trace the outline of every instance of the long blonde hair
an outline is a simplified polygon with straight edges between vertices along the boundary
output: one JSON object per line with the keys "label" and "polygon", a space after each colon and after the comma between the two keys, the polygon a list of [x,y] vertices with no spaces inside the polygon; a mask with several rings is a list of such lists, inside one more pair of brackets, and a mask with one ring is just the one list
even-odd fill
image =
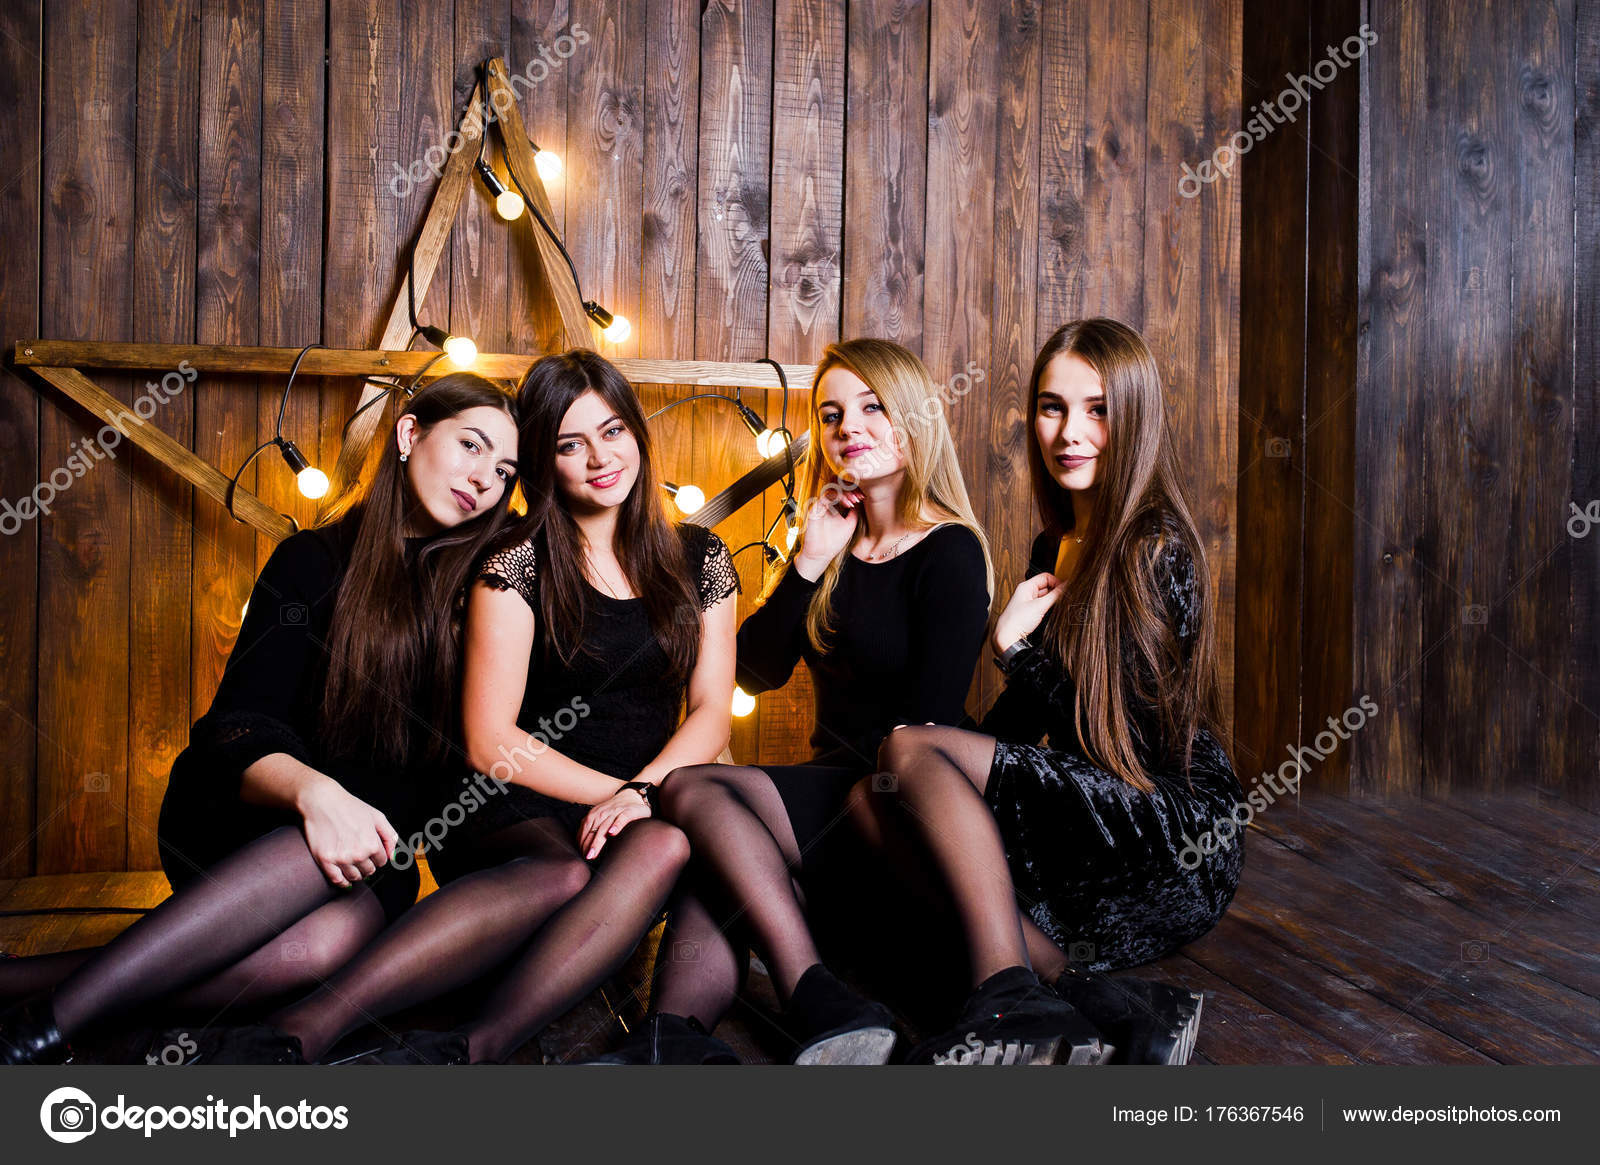
{"label": "long blonde hair", "polygon": [[[1117,320],[1090,318],[1068,322],[1051,335],[1038,353],[1029,382],[1029,427],[1037,413],[1041,378],[1052,360],[1067,353],[1082,360],[1099,375],[1107,411],[1107,443],[1099,458],[1096,505],[1076,572],[1040,627],[1044,649],[1064,664],[1076,686],[1075,718],[1079,743],[1087,756],[1144,793],[1155,786],[1142,761],[1134,719],[1139,708],[1153,708],[1159,741],[1188,774],[1196,735],[1203,729],[1220,738],[1215,599],[1201,539],[1189,507],[1167,425],[1161,377],[1153,355],[1141,334]],[[1176,541],[1192,559],[1198,600],[1192,647],[1186,660],[1169,618],[1156,574],[1157,558]],[[1047,532],[1060,536],[1074,527],[1073,501],[1048,470],[1036,438],[1030,434],[1030,467],[1035,499]],[[1137,664],[1131,673],[1124,668],[1124,652]]]}
{"label": "long blonde hair", "polygon": [[[994,572],[987,539],[973,511],[939,394],[926,367],[915,354],[895,343],[879,339],[863,338],[829,344],[816,368],[809,405],[812,444],[800,472],[799,506],[802,515],[808,514],[813,501],[823,495],[833,477],[821,445],[822,426],[817,392],[826,372],[841,366],[856,375],[876,394],[887,415],[904,456],[904,474],[897,499],[897,515],[910,530],[941,524],[957,524],[970,530],[979,541],[986,563],[986,589],[993,600]],[[865,530],[865,521],[859,521],[848,545],[827,567],[810,602],[806,622],[808,638],[818,653],[826,651],[825,640],[832,630],[831,601],[844,560]],[[776,573],[767,593],[781,580],[783,572]]]}

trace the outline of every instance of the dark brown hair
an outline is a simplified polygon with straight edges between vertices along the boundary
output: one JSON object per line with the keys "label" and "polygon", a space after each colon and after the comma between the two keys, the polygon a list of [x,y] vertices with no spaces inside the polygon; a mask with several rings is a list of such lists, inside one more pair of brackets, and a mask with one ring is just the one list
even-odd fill
{"label": "dark brown hair", "polygon": [[541,358],[532,365],[518,389],[519,437],[519,474],[524,495],[529,499],[529,516],[504,542],[534,541],[539,583],[539,629],[544,648],[568,664],[582,647],[592,600],[585,574],[582,535],[572,515],[560,501],[556,477],[556,449],[563,419],[574,402],[589,391],[597,392],[638,442],[641,460],[635,484],[621,505],[615,532],[615,555],[635,594],[644,601],[649,621],[670,662],[669,682],[683,682],[693,669],[699,648],[701,621],[698,596],[686,562],[682,537],[666,516],[655,468],[648,424],[632,386],[611,363],[590,349],[575,349]]}
{"label": "dark brown hair", "polygon": [[[1066,353],[1081,359],[1099,375],[1107,411],[1107,441],[1098,458],[1093,522],[1086,534],[1080,564],[1061,599],[1048,611],[1041,630],[1044,648],[1065,665],[1077,689],[1076,721],[1080,746],[1095,762],[1147,793],[1153,789],[1130,713],[1152,709],[1160,739],[1151,761],[1181,754],[1183,772],[1188,773],[1195,735],[1203,728],[1218,737],[1215,604],[1202,544],[1185,497],[1168,430],[1160,373],[1145,340],[1133,328],[1109,318],[1070,321],[1049,337],[1037,356],[1029,382],[1029,419],[1037,415],[1041,377],[1052,360]],[[1191,555],[1199,598],[1196,638],[1186,660],[1169,617],[1154,567],[1175,540]],[[1030,465],[1034,496],[1047,533],[1062,535],[1074,528],[1071,496],[1052,476],[1035,439]],[[1135,666],[1124,668],[1125,651]]]}
{"label": "dark brown hair", "polygon": [[[489,545],[504,533],[514,482],[485,513],[426,539],[408,562],[405,535],[408,519],[419,505],[407,489],[395,441],[389,439],[364,497],[343,519],[356,524],[350,561],[339,588],[330,630],[329,667],[322,709],[324,741],[332,756],[370,749],[381,761],[403,767],[411,762],[442,762],[458,739],[459,603],[475,563]],[[474,407],[494,407],[516,420],[512,399],[491,381],[464,371],[439,378],[407,400],[396,390],[393,421],[406,413],[415,417],[421,433]],[[420,756],[412,755],[412,722],[425,717],[434,730]]]}

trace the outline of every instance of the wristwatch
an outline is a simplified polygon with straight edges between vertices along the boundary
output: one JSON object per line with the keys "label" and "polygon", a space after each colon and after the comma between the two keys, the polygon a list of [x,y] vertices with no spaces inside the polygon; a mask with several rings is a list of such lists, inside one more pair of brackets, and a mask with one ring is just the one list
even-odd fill
{"label": "wristwatch", "polygon": [[1005,651],[996,655],[995,660],[997,667],[1004,673],[1009,675],[1016,658],[1025,651],[1033,646],[1031,642],[1026,636],[1021,636],[1004,650]]}
{"label": "wristwatch", "polygon": [[639,792],[646,805],[654,811],[654,795],[656,786],[649,782],[634,780],[623,784],[620,790],[634,789]]}

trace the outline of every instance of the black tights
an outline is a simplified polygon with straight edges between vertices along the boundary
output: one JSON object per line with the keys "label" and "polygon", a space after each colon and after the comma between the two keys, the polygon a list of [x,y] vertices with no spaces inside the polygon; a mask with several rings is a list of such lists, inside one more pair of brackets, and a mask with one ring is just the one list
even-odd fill
{"label": "black tights", "polygon": [[655,1010],[694,1016],[710,1028],[728,1007],[738,986],[740,954],[725,935],[730,926],[746,932],[765,960],[780,1001],[786,1005],[802,973],[821,960],[804,914],[804,897],[795,876],[801,865],[799,846],[780,795],[767,774],[758,768],[703,764],[673,771],[660,790],[662,814],[686,832],[699,869],[725,892],[731,910],[719,919],[703,894],[685,893],[675,904],[672,930],[667,936],[677,950],[695,957],[668,962],[653,1004]]}
{"label": "black tights", "polygon": [[1066,956],[1018,909],[1001,834],[984,796],[996,745],[993,737],[948,727],[907,726],[890,733],[880,749],[879,764],[894,779],[866,778],[852,788],[848,803],[849,818],[858,832],[904,883],[942,914],[953,911],[967,942],[973,985],[1010,966],[1030,966],[1048,982],[1067,966]]}
{"label": "black tights", "polygon": [[249,843],[188,883],[104,947],[0,963],[0,993],[17,997],[54,986],[52,1005],[58,1026],[70,1038],[96,1023],[159,1000],[181,1006],[222,1010],[231,1004],[272,998],[307,987],[331,973],[383,927],[383,910],[374,893],[363,885],[347,891],[332,887],[312,856],[299,829],[285,826]]}
{"label": "black tights", "polygon": [[414,907],[313,994],[276,1014],[270,1022],[300,1039],[306,1058],[317,1059],[344,1034],[365,1022],[461,986],[514,958],[477,1016],[462,1027],[473,1062],[502,1061],[621,966],[650,927],[689,856],[683,832],[661,821],[635,820],[609,840],[592,866],[584,861],[573,838],[551,818],[528,821],[496,833],[475,847],[471,862],[480,867],[452,881]]}

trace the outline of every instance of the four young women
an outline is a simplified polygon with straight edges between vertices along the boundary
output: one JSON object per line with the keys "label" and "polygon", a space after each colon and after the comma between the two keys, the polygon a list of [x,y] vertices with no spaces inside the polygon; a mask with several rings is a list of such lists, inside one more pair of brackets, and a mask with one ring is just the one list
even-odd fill
{"label": "four young women", "polygon": [[[1198,1020],[1198,999],[1165,986],[1102,973],[1154,960],[1215,926],[1238,884],[1240,849],[1221,849],[1191,869],[1179,860],[1182,834],[1196,835],[1242,796],[1216,732],[1215,611],[1201,544],[1183,499],[1154,361],[1138,333],[1110,320],[1069,323],[1046,342],[1030,377],[1030,471],[1042,521],[1028,571],[987,634],[1007,686],[974,732],[962,709],[989,622],[994,573],[929,373],[912,353],[882,340],[831,345],[813,381],[801,540],[759,609],[734,634],[733,565],[715,534],[665,519],[645,421],[631,388],[603,358],[579,350],[537,361],[518,392],[515,429],[505,397],[476,378],[445,378],[420,394],[401,419],[369,502],[339,525],[287,539],[267,565],[218,698],[174,772],[162,829],[174,897],[70,974],[52,993],[0,1018],[0,1053],[15,1062],[60,1059],[68,1036],[123,1005],[187,990],[221,993],[248,979],[278,941],[317,942],[315,965],[269,985],[276,996],[321,983],[253,1029],[227,1029],[211,1040],[214,1058],[322,1059],[352,1029],[442,991],[488,976],[483,1006],[458,1032],[392,1035],[362,1058],[379,1062],[501,1061],[613,972],[669,906],[649,1019],[607,1062],[729,1062],[733,1053],[708,1033],[732,1004],[753,946],[770,972],[796,1063],[885,1063],[896,1041],[891,1015],[825,966],[807,909],[811,889],[861,876],[862,846],[955,926],[972,987],[950,1030],[910,1052],[921,1063],[1014,1062],[1186,1062]],[[752,693],[780,687],[803,658],[815,679],[812,756],[804,766],[714,764],[727,745],[733,680]],[[441,889],[414,906],[415,876],[386,864],[409,836],[424,837]],[[293,637],[271,607],[286,595],[309,608],[298,655],[267,667],[258,644]],[[529,512],[508,522],[505,492],[513,456]],[[477,437],[451,462],[427,443],[470,427]],[[272,706],[289,689],[321,693],[320,710]],[[290,585],[285,567],[312,558],[322,574]],[[359,683],[373,674],[406,676],[406,685]]]}

